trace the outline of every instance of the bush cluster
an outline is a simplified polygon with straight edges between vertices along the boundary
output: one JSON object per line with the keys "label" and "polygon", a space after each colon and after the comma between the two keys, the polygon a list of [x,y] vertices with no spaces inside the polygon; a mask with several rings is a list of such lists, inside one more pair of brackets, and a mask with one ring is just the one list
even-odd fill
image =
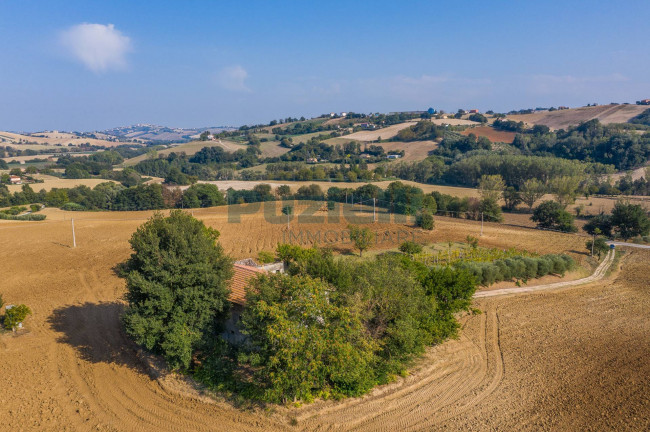
{"label": "bush cluster", "polygon": [[46,215],[40,214],[28,214],[19,216],[13,215],[9,215],[4,213],[0,213],[0,219],[6,220],[10,220],[33,221],[41,221],[46,219]]}
{"label": "bush cluster", "polygon": [[566,272],[575,268],[575,261],[570,257],[564,254],[549,254],[538,257],[513,257],[496,260],[492,262],[479,262],[465,261],[456,263],[454,267],[468,271],[474,276],[479,284],[487,286],[497,282],[511,280],[521,280],[526,281],[530,279],[537,278],[550,274],[562,275]]}
{"label": "bush cluster", "polygon": [[395,376],[404,373],[410,361],[428,346],[442,341],[455,334],[458,327],[455,314],[469,308],[476,284],[472,275],[463,269],[450,267],[430,269],[401,254],[387,254],[368,260],[347,260],[333,257],[330,251],[316,248],[306,249],[292,245],[280,245],[276,253],[288,265],[288,275],[261,275],[247,291],[247,303],[241,319],[242,332],[249,337],[244,344],[224,349],[223,342],[213,344],[213,349],[205,353],[194,375],[211,388],[234,391],[251,398],[270,402],[311,401],[316,397],[337,398],[364,394],[376,385],[391,381]]}

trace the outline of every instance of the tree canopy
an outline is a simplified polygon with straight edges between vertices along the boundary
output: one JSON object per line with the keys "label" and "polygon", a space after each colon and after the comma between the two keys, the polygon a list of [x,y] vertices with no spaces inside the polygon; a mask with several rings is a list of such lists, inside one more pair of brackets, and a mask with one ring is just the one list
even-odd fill
{"label": "tree canopy", "polygon": [[127,333],[134,341],[147,349],[164,357],[172,368],[188,367],[194,350],[203,342],[204,335],[211,333],[219,322],[226,318],[229,305],[227,301],[228,291],[227,282],[232,275],[232,263],[217,242],[219,232],[179,210],[174,210],[167,218],[158,213],[140,227],[133,235],[130,241],[133,253],[124,266],[127,288],[126,298],[129,305],[123,317],[123,322]]}

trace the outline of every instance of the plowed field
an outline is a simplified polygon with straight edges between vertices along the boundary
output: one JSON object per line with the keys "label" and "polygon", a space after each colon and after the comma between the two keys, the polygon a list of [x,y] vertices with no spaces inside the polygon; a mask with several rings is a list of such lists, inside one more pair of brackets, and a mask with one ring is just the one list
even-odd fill
{"label": "plowed field", "polygon": [[[365,397],[337,402],[319,402],[299,408],[272,407],[241,410],[227,402],[189,396],[180,383],[175,389],[150,377],[130,342],[120,330],[119,314],[123,307],[124,284],[112,269],[129,255],[128,238],[150,213],[67,213],[47,208],[48,220],[42,223],[0,222],[0,291],[8,303],[26,303],[34,310],[22,334],[0,334],[0,420],[3,430],[102,431],[195,431],[356,430],[647,430],[650,426],[650,296],[648,290],[649,251],[630,251],[617,275],[590,285],[527,295],[476,300],[475,304],[483,313],[461,317],[463,327],[459,338],[430,349],[407,377],[378,388]],[[241,223],[228,223],[227,208],[196,210],[194,215],[220,230],[225,250],[237,257],[254,256],[258,250],[271,250],[288,232],[285,224],[268,224],[260,212],[241,216]],[[518,247],[541,252],[578,251],[584,249],[583,237],[485,224],[481,246]],[[375,231],[392,233],[380,246],[394,246],[398,232],[415,233],[427,241],[463,240],[467,234],[479,235],[480,223],[437,218],[435,232],[426,235],[405,225],[373,224]],[[292,222],[291,231],[343,230],[346,222]],[[71,248],[71,216],[75,217],[77,248]]]}

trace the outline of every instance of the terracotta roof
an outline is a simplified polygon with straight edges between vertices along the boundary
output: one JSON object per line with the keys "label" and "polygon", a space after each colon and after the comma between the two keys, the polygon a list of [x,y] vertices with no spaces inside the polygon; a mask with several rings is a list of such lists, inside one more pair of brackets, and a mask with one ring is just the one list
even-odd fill
{"label": "terracotta roof", "polygon": [[241,305],[245,305],[245,300],[246,288],[249,284],[250,280],[260,274],[264,274],[267,272],[258,268],[240,264],[234,264],[234,273],[233,277],[230,281],[229,287],[231,292],[228,298],[230,302]]}

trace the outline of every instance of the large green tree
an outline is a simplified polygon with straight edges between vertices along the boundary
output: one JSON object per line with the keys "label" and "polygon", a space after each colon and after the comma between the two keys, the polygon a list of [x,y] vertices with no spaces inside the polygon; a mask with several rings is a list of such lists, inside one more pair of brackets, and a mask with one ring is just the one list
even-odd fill
{"label": "large green tree", "polygon": [[573,223],[574,217],[565,210],[563,205],[555,201],[543,201],[535,210],[531,219],[532,221],[536,222],[539,228],[550,229],[568,232],[574,232],[578,230]]}
{"label": "large green tree", "polygon": [[134,252],[125,264],[127,287],[126,298],[129,305],[123,317],[126,332],[134,341],[147,349],[164,357],[172,368],[186,367],[190,365],[193,351],[201,344],[205,335],[210,333],[227,316],[228,306],[227,297],[229,293],[227,283],[232,275],[232,262],[224,253],[222,247],[216,241],[220,232],[205,226],[202,222],[179,210],[175,210],[167,217],[157,213],[133,234],[130,243]]}
{"label": "large green tree", "polygon": [[640,205],[622,201],[618,201],[612,211],[612,215],[611,220],[612,226],[624,240],[637,236],[646,236],[650,231],[650,219],[645,211]]}
{"label": "large green tree", "polygon": [[374,383],[372,368],[376,344],[364,330],[358,308],[335,304],[330,299],[331,286],[321,280],[305,276],[274,275],[258,277],[247,292],[247,307],[242,316],[243,330],[248,336],[248,345],[240,358],[254,370],[254,379],[260,388],[264,389],[264,399],[276,402],[284,402],[297,399],[312,400],[315,394],[323,391],[349,395],[358,395],[368,390]]}

